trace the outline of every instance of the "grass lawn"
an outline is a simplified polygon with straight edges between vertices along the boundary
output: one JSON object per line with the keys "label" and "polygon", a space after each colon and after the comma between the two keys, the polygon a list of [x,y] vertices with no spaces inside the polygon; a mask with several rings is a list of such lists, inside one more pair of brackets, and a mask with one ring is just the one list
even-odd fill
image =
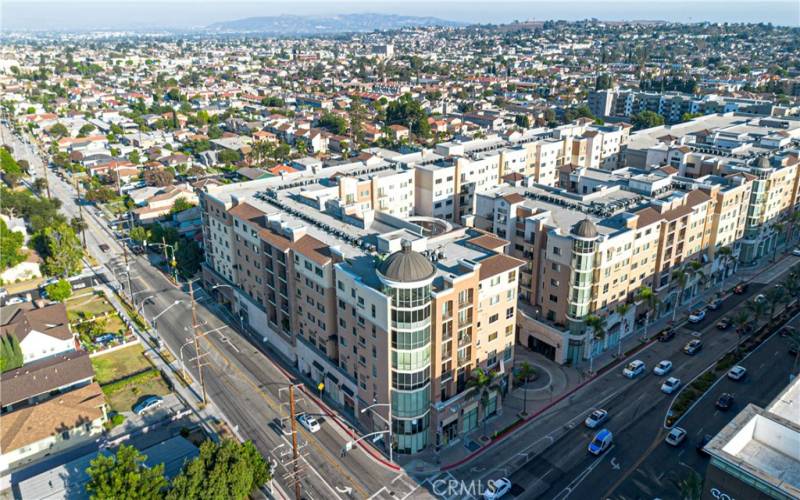
{"label": "grass lawn", "polygon": [[101,384],[116,380],[149,368],[153,366],[148,362],[143,353],[143,349],[141,345],[136,344],[129,347],[95,357],[91,360],[97,380]]}
{"label": "grass lawn", "polygon": [[131,411],[133,406],[145,396],[155,395],[162,396],[169,394],[170,391],[160,376],[155,378],[141,383],[131,385],[123,388],[110,394],[106,393],[106,399],[110,406],[112,411],[120,412]]}
{"label": "grass lawn", "polygon": [[85,295],[80,295],[69,300],[66,305],[68,317],[70,321],[74,321],[84,316],[97,315],[115,311],[112,305],[103,297],[96,295],[89,297]]}
{"label": "grass lawn", "polygon": [[106,327],[105,329],[107,333],[111,333],[115,334],[119,333],[120,329],[127,329],[124,323],[120,317],[116,314],[115,314],[107,318]]}

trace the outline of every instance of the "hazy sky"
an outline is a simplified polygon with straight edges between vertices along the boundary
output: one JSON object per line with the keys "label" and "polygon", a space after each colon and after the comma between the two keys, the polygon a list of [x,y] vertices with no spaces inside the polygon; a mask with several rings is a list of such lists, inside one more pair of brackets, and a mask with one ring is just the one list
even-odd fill
{"label": "hazy sky", "polygon": [[555,0],[483,1],[467,0],[409,1],[373,0],[369,2],[347,1],[266,0],[245,2],[220,0],[212,1],[175,0],[167,2],[144,0],[135,1],[113,0],[76,2],[63,0],[40,1],[36,0],[0,0],[0,27],[4,30],[55,29],[78,30],[86,29],[165,28],[189,28],[205,26],[214,22],[257,16],[267,16],[284,14],[323,15],[373,12],[436,17],[464,22],[500,23],[528,19],[544,20],[549,19],[579,20],[593,17],[604,20],[624,20],[641,19],[689,22],[770,22],[780,25],[800,26],[800,0],[698,0],[694,1],[672,0]]}

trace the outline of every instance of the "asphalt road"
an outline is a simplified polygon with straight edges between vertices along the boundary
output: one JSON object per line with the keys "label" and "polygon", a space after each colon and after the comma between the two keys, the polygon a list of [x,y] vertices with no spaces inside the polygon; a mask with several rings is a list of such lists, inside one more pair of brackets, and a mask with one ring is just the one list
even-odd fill
{"label": "asphalt road", "polygon": [[[676,448],[662,442],[656,445],[642,463],[616,488],[611,491],[607,498],[622,500],[661,498],[678,498],[681,494],[677,483],[690,475],[690,469],[704,476],[709,459],[696,451],[696,446],[705,434],[715,435],[741,410],[751,403],[764,407],[784,389],[789,381],[788,377],[794,360],[788,353],[787,342],[778,335],[774,335],[738,364],[747,368],[747,376],[739,382],[724,377],[700,399],[696,406],[683,417],[678,426],[688,431],[688,438],[682,445]],[[723,393],[734,394],[734,405],[728,411],[719,411],[714,404]],[[795,318],[790,324],[800,327],[800,318]],[[624,455],[621,449],[617,453]]]}
{"label": "asphalt road", "polygon": [[[286,389],[291,383],[272,361],[231,328],[203,301],[201,292],[197,309],[197,318],[200,332],[211,332],[201,338],[201,357],[209,401],[222,412],[243,437],[252,440],[265,457],[270,457],[280,464],[276,473],[277,482],[292,496],[291,473],[290,441],[278,424],[288,415]],[[192,344],[185,345],[191,336],[192,323],[189,297],[185,286],[177,288],[143,256],[129,256],[129,266],[124,265],[121,244],[108,228],[107,222],[92,208],[83,210],[88,226],[86,237],[88,251],[108,270],[109,279],[126,289],[129,274],[137,306],[141,304],[147,318],[152,318],[164,312],[157,320],[158,334],[178,359],[182,353],[192,377],[198,381],[198,368]],[[393,486],[394,497],[402,498],[418,486],[410,477],[381,465],[359,448],[342,458],[338,454],[351,436],[332,421],[323,422],[321,430],[313,434],[300,430],[301,457],[299,463],[303,496],[310,499],[383,498],[387,493],[387,485]],[[63,202],[62,210],[70,217],[79,215],[74,192],[70,185],[49,172],[51,196]],[[38,156],[15,139],[13,144],[16,156],[27,159],[36,175],[42,176],[43,165]],[[323,411],[312,401],[298,397],[298,410],[320,415]],[[99,248],[101,244],[109,245],[108,253]]]}

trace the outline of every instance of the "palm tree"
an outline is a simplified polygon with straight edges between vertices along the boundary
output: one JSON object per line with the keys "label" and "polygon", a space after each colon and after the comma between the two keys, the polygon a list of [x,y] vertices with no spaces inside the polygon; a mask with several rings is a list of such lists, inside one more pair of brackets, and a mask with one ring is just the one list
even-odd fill
{"label": "palm tree", "polygon": [[516,376],[518,381],[523,384],[524,404],[523,414],[527,415],[527,389],[524,388],[524,384],[527,384],[530,379],[536,375],[536,371],[532,365],[526,361],[521,363],[519,370]]}
{"label": "palm tree", "polygon": [[777,259],[778,245],[778,235],[783,232],[785,228],[785,224],[779,222],[773,225],[772,228],[775,231],[776,235],[775,243],[773,247],[773,261]]}
{"label": "palm tree", "polygon": [[718,251],[718,256],[722,263],[722,267],[720,279],[720,293],[724,292],[723,291],[723,287],[725,279],[727,272],[727,267],[731,260],[733,260],[733,252],[731,248],[727,246],[723,246]]}
{"label": "palm tree", "polygon": [[497,381],[498,377],[497,372],[493,371],[487,372],[477,367],[472,373],[472,377],[467,382],[467,387],[477,392],[480,396],[480,404],[482,412],[483,433],[486,434],[487,409],[489,401],[490,392],[497,388]]}
{"label": "palm tree", "polygon": [[794,211],[789,215],[787,225],[788,225],[787,234],[787,238],[790,242],[794,240],[794,228],[796,223],[800,222],[800,211]]}
{"label": "palm tree", "polygon": [[651,313],[655,311],[660,302],[655,292],[649,287],[645,286],[640,288],[636,296],[636,301],[637,301],[643,304],[647,307],[647,312],[645,317],[645,321],[643,337],[646,341],[647,337],[647,331],[649,326]]}
{"label": "palm tree", "polygon": [[687,477],[677,482],[680,490],[681,500],[700,500],[702,494],[703,480],[699,473],[692,470]]}
{"label": "palm tree", "polygon": [[592,330],[592,336],[590,340],[590,354],[589,352],[590,367],[589,371],[593,372],[594,347],[595,341],[604,339],[606,335],[606,319],[595,315],[591,315],[585,318],[585,325]]}
{"label": "palm tree", "polygon": [[782,285],[786,291],[790,299],[793,299],[800,295],[800,277],[793,273],[790,273],[784,281]]}
{"label": "palm tree", "polygon": [[759,320],[762,318],[767,311],[767,305],[765,301],[752,300],[748,302],[746,308],[754,320],[757,326]]}
{"label": "palm tree", "polygon": [[631,307],[631,304],[627,302],[616,305],[615,311],[620,317],[620,321],[623,326],[620,330],[618,341],[618,351],[617,355],[620,356],[622,351],[622,339],[623,335],[627,330],[627,323],[624,319]]}
{"label": "palm tree", "polygon": [[682,302],[684,292],[689,276],[688,272],[685,269],[681,268],[673,271],[671,277],[672,281],[677,281],[679,289],[678,292],[678,297],[676,303],[673,307],[672,321],[675,321],[678,309]]}
{"label": "palm tree", "polygon": [[769,319],[774,319],[774,314],[776,309],[779,304],[785,301],[786,297],[786,292],[784,288],[780,285],[776,285],[769,288],[765,293],[766,300],[768,304],[769,308]]}
{"label": "palm tree", "polygon": [[697,284],[704,284],[706,280],[706,276],[702,269],[703,265],[700,261],[692,261],[689,265],[691,272],[692,276],[697,277]]}

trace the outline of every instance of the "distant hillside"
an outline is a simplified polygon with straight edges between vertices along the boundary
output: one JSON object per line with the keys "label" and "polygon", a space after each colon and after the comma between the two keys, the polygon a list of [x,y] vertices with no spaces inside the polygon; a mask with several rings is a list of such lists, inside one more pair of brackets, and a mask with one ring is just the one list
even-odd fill
{"label": "distant hillside", "polygon": [[467,25],[465,23],[455,22],[432,17],[424,17],[377,14],[347,14],[334,16],[301,16],[287,15],[264,17],[253,17],[236,20],[215,23],[208,26],[208,30],[220,32],[249,32],[273,35],[310,35],[333,34],[352,32],[369,32],[375,30],[387,30],[408,27],[434,26],[455,27]]}

